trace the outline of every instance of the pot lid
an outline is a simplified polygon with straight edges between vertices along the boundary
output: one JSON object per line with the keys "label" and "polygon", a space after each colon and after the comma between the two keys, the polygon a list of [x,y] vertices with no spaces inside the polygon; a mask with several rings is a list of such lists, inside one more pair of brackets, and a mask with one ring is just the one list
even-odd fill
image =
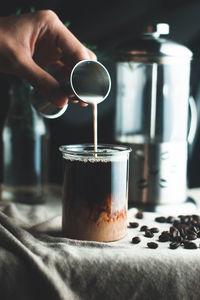
{"label": "pot lid", "polygon": [[123,61],[131,60],[135,61],[147,61],[156,62],[161,60],[164,61],[170,58],[180,58],[188,60],[192,60],[192,52],[186,47],[173,41],[160,37],[160,35],[167,35],[169,32],[169,25],[165,23],[161,23],[154,25],[149,25],[143,34],[120,45],[118,49],[118,60]]}

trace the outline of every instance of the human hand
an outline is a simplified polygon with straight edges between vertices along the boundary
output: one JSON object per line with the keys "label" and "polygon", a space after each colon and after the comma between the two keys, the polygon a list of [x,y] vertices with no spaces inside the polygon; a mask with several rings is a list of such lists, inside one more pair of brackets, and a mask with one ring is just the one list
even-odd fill
{"label": "human hand", "polygon": [[[15,16],[4,17],[0,18],[0,72],[17,75],[28,81],[40,94],[58,107],[63,107],[69,99],[64,89],[54,77],[44,70],[45,67],[50,67],[58,70],[62,73],[64,78],[68,75],[75,64],[79,61],[85,59],[96,59],[95,54],[81,44],[79,40],[70,32],[53,11],[47,10]],[[82,103],[82,106],[86,106],[86,103]]]}

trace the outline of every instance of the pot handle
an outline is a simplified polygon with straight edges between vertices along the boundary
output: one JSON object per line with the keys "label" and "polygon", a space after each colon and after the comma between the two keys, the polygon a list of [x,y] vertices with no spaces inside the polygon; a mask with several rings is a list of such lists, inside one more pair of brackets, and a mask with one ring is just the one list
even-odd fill
{"label": "pot handle", "polygon": [[197,109],[195,101],[193,97],[191,95],[189,98],[189,107],[191,115],[191,119],[190,124],[188,135],[188,143],[191,144],[193,143],[196,132],[197,126],[197,120],[198,122],[197,113]]}

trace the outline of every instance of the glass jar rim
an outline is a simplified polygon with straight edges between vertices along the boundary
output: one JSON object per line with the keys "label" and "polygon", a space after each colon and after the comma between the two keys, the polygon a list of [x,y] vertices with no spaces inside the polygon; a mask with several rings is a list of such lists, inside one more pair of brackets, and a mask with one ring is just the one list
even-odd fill
{"label": "glass jar rim", "polygon": [[94,148],[94,144],[88,144],[80,144],[64,145],[60,146],[59,149],[63,154],[64,155],[68,155],[86,157],[93,157],[96,155],[99,157],[105,157],[122,156],[131,152],[131,148],[127,146],[123,145],[111,144],[99,144],[95,153]]}

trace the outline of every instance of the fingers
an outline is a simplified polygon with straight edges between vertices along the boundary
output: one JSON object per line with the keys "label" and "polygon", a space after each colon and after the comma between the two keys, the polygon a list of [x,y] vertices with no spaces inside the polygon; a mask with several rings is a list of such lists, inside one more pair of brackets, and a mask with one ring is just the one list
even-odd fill
{"label": "fingers", "polygon": [[94,55],[94,51],[93,53],[90,49],[86,48],[86,49],[91,60],[97,60],[97,58],[95,54]]}
{"label": "fingers", "polygon": [[88,105],[89,104],[81,101],[80,100],[80,105],[83,107],[87,107]]}
{"label": "fingers", "polygon": [[92,59],[96,60],[96,55],[90,50],[83,45],[81,43],[60,21],[60,24],[57,24],[57,47],[61,48],[63,52],[63,60],[65,64],[66,65],[72,68],[78,61],[88,59]]}
{"label": "fingers", "polygon": [[39,62],[41,55],[44,59],[44,53],[47,58],[54,49],[60,49],[62,52],[62,60],[64,61],[65,65],[72,68],[74,64],[81,60],[88,59],[96,59],[95,54],[90,50],[86,48],[60,20],[56,14],[52,11],[48,10],[44,10],[38,12],[36,16],[40,19],[41,29],[39,36],[40,36],[40,46],[42,42],[53,41],[52,46],[54,47],[49,48],[47,53],[46,49],[39,49],[36,46],[36,50],[38,50],[37,58]]}
{"label": "fingers", "polygon": [[[86,59],[96,59],[95,54],[84,46],[80,42],[65,26],[54,13],[47,11],[43,11],[31,15],[31,18],[29,15],[17,18],[18,22],[13,28],[19,28],[13,36],[14,38],[5,40],[6,49],[10,47],[10,39],[13,45],[11,50],[16,53],[11,60],[12,63],[8,71],[8,67],[4,68],[8,72],[20,76],[25,79],[44,97],[59,107],[63,107],[68,100],[68,96],[56,79],[44,70],[41,68],[44,66],[53,66],[61,70],[65,69],[71,71],[72,68],[78,61]],[[87,106],[87,103],[82,103],[81,106]],[[9,26],[8,31],[9,33],[10,28]],[[7,52],[5,50],[7,58]]]}
{"label": "fingers", "polygon": [[72,104],[73,102],[74,104],[81,103],[79,104],[83,107],[87,107],[88,105],[89,104],[78,100],[72,100]]}
{"label": "fingers", "polygon": [[31,59],[26,59],[26,60],[22,62],[17,73],[20,76],[27,80],[38,92],[40,94],[51,102],[58,107],[63,107],[66,103],[68,100],[68,98],[65,91],[64,90],[59,84],[55,78],[41,68]]}
{"label": "fingers", "polygon": [[[27,63],[23,62],[23,64],[21,64],[20,70],[18,74],[28,81],[38,92],[38,93],[58,107],[63,107],[66,103],[68,101],[68,97],[65,92],[64,88],[61,87],[54,77],[53,77],[48,73],[38,66],[34,61],[30,59]],[[73,103],[79,103],[83,107],[87,107],[88,105],[87,103],[77,100],[72,100]]]}

